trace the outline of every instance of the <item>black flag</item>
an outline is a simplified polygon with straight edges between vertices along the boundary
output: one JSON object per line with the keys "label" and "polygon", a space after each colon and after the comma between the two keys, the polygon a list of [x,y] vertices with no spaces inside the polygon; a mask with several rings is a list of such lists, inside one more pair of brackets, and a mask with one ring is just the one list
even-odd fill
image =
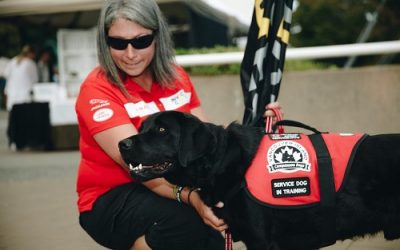
{"label": "black flag", "polygon": [[277,100],[283,71],[286,49],[288,45],[290,28],[292,15],[293,0],[255,0],[255,5],[251,25],[248,34],[248,38],[243,60],[241,66],[241,82],[244,98],[245,110],[243,120],[243,125],[260,126],[265,126],[263,115],[266,105]]}

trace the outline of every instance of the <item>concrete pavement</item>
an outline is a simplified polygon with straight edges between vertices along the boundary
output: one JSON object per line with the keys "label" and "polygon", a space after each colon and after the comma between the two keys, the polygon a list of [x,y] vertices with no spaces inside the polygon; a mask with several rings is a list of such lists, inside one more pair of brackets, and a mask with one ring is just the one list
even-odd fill
{"label": "concrete pavement", "polygon": [[96,250],[103,249],[88,237],[78,224],[77,217],[78,213],[75,204],[76,197],[75,190],[75,176],[79,155],[78,151],[44,152],[13,152],[8,149],[5,135],[7,120],[7,113],[0,110],[0,250],[27,250]]}

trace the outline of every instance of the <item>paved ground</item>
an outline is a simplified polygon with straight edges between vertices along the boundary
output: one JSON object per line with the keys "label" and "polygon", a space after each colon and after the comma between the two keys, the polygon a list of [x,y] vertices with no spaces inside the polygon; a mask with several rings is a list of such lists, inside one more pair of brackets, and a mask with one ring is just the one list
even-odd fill
{"label": "paved ground", "polygon": [[[0,250],[99,250],[103,249],[91,240],[79,226],[77,220],[77,212],[75,204],[76,197],[75,190],[75,176],[79,155],[77,151],[48,152],[13,152],[8,149],[5,134],[7,115],[4,111],[0,111]],[[400,241],[386,242],[379,236],[368,240],[346,241],[325,249],[325,250],[400,250]],[[233,245],[235,250],[245,250],[241,243]]]}
{"label": "paved ground", "polygon": [[75,204],[76,197],[75,192],[75,176],[79,155],[78,151],[48,152],[12,152],[8,149],[5,134],[7,115],[3,110],[0,114],[0,250],[23,250],[27,249],[34,250],[96,250],[103,249],[92,241],[79,226],[77,220],[77,210]]}

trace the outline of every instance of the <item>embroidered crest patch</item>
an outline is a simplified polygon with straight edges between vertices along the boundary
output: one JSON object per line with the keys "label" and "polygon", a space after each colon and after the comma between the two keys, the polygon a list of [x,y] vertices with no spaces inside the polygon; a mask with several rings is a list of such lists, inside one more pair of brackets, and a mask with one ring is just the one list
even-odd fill
{"label": "embroidered crest patch", "polygon": [[296,142],[292,141],[280,141],[273,144],[269,149],[267,153],[268,164],[267,167],[269,173],[281,172],[286,173],[290,173],[298,171],[304,171],[309,172],[311,166],[308,153],[304,147],[300,144]]}

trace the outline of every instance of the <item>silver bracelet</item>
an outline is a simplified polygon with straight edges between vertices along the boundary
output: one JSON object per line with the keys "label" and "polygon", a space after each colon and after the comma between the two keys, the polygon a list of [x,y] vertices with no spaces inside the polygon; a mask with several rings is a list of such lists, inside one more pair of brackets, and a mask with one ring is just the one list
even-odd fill
{"label": "silver bracelet", "polygon": [[185,187],[179,186],[177,189],[176,195],[176,199],[178,202],[182,202],[181,197],[181,193],[184,188]]}

